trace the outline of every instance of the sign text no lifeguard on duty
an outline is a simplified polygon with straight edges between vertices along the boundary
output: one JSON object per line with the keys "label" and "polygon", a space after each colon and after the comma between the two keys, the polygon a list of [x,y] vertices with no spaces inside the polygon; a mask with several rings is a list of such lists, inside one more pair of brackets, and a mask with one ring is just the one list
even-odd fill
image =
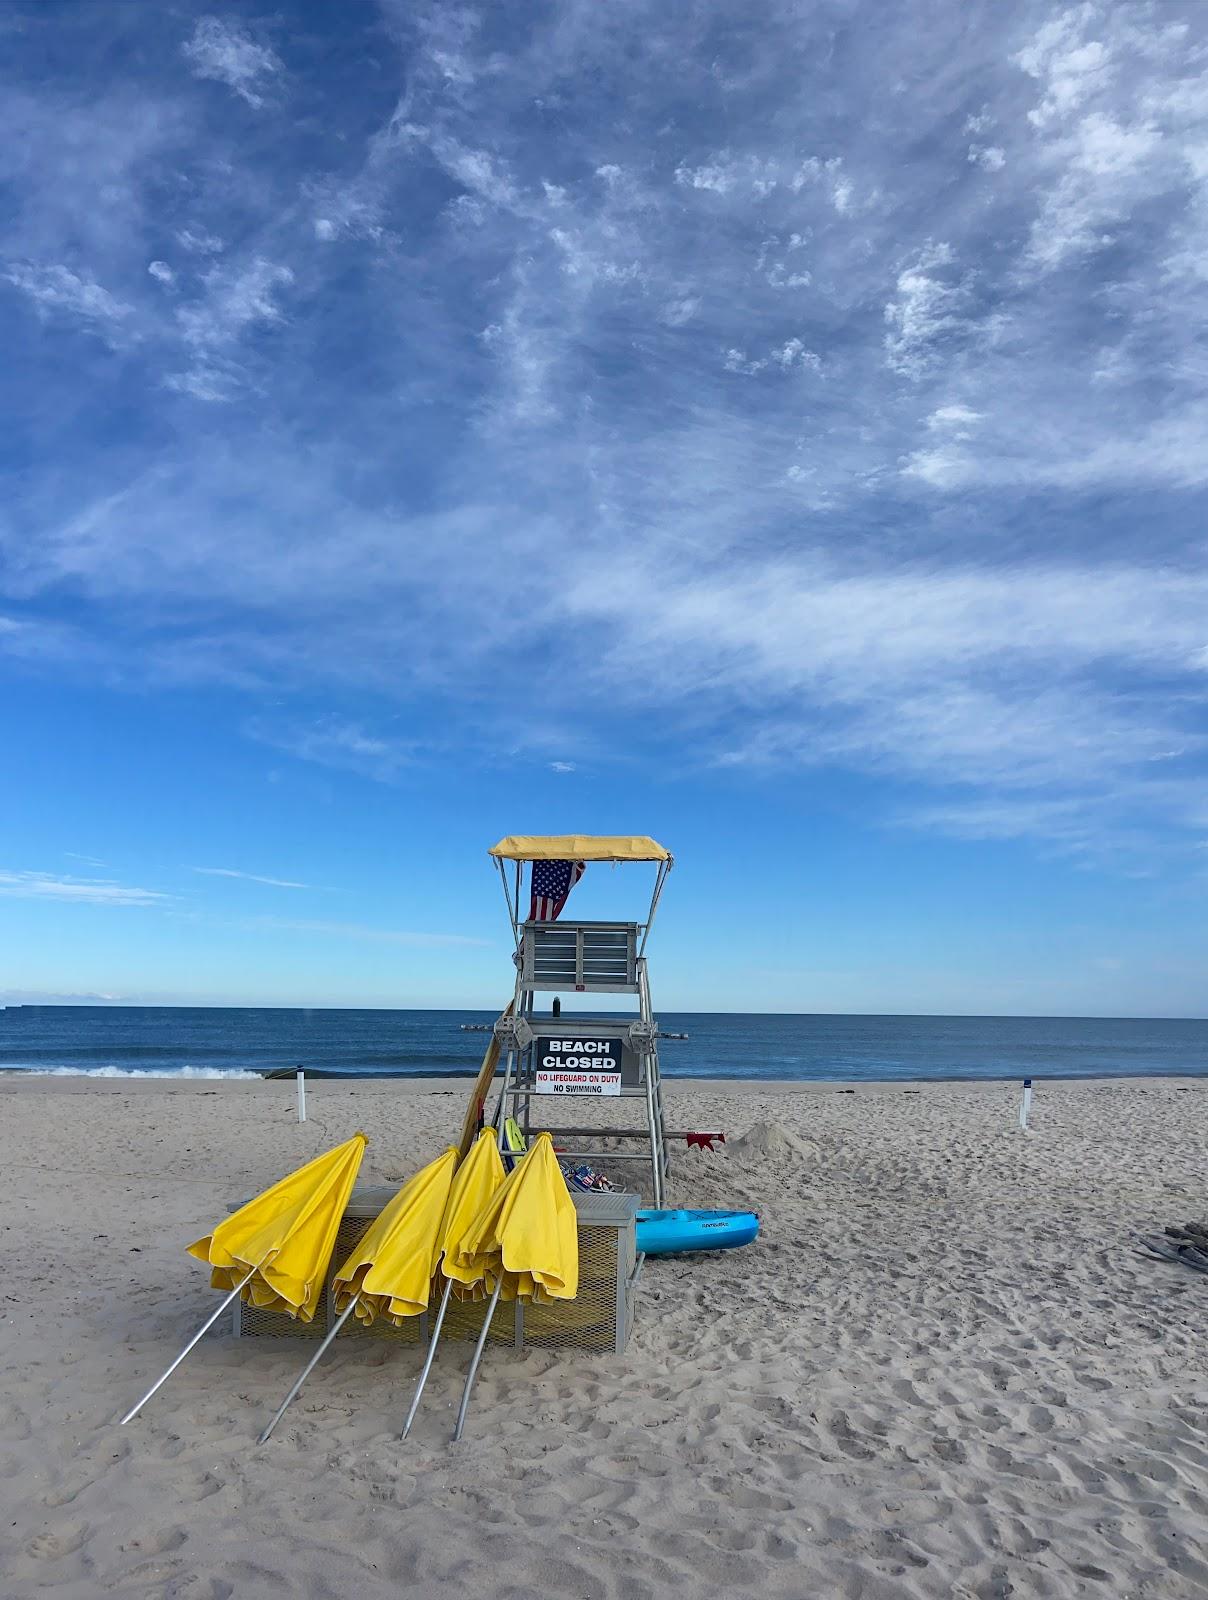
{"label": "sign text no lifeguard on duty", "polygon": [[618,1038],[568,1036],[535,1038],[535,1092],[541,1094],[615,1096],[620,1094],[622,1041]]}

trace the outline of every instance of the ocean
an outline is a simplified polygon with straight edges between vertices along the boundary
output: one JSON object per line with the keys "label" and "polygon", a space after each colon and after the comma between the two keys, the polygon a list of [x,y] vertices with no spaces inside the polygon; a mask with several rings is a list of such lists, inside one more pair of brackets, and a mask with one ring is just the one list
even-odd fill
{"label": "ocean", "polygon": [[[842,1081],[1193,1075],[1208,1074],[1208,1020],[659,1013],[662,1028],[689,1036],[660,1046],[663,1075],[760,1079]],[[496,1014],[488,1011],[18,1006],[0,1009],[0,1070],[95,1076],[250,1077],[301,1064],[309,1070],[351,1076],[474,1075],[487,1041],[482,1033],[460,1031],[462,1024],[490,1024]]]}

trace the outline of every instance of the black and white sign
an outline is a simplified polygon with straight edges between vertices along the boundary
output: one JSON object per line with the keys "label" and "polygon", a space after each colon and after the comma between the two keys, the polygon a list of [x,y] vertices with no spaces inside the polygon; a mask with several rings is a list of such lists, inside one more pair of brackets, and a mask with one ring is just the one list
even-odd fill
{"label": "black and white sign", "polygon": [[539,1036],[534,1040],[535,1063],[535,1090],[539,1094],[619,1096],[621,1084],[622,1039],[595,1036],[573,1035],[568,1032],[559,1036]]}

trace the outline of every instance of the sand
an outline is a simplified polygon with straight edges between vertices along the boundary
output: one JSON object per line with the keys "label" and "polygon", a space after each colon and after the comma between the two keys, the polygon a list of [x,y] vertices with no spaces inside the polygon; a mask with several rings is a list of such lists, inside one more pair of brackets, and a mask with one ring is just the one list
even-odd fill
{"label": "sand", "polygon": [[208,1338],[129,1428],[113,1425],[214,1302],[202,1269],[182,1253],[236,1199],[362,1126],[372,1137],[363,1177],[398,1180],[447,1142],[461,1114],[463,1084],[311,1085],[311,1121],[296,1124],[292,1084],[146,1082],[0,1077],[0,1163],[5,1268],[0,1293],[0,1594],[180,1600],[509,1595],[604,1600],[727,1595],[772,1600],[998,1600],[1005,1596],[1208,1597],[1208,1277],[1137,1253],[1135,1231],[1208,1213],[1208,1080],[1039,1085],[1028,1135],[1016,1129],[1017,1088],[993,1085],[789,1089],[770,1085],[669,1085],[670,1123],[753,1134],[726,1152],[680,1154],[671,1195],[676,1203],[753,1205],[763,1213],[762,1239],[744,1252],[648,1262],[633,1341],[623,1358],[488,1351],[464,1443],[447,1444],[468,1347],[443,1349],[411,1440],[397,1438],[418,1361],[415,1351],[373,1345],[333,1350],[266,1447],[253,1442],[302,1361],[297,1346]]}

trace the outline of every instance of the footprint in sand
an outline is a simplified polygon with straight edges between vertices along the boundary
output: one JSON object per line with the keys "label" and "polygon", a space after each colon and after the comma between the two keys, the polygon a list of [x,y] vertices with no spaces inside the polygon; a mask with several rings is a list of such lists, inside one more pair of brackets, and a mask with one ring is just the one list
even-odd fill
{"label": "footprint in sand", "polygon": [[122,1544],[119,1548],[124,1552],[135,1552],[148,1557],[154,1557],[173,1552],[186,1542],[187,1534],[183,1528],[175,1527],[156,1533],[148,1533]]}
{"label": "footprint in sand", "polygon": [[38,1560],[56,1560],[73,1553],[83,1545],[89,1535],[90,1529],[85,1524],[68,1524],[57,1530],[48,1530],[38,1535],[26,1545],[26,1553]]}

